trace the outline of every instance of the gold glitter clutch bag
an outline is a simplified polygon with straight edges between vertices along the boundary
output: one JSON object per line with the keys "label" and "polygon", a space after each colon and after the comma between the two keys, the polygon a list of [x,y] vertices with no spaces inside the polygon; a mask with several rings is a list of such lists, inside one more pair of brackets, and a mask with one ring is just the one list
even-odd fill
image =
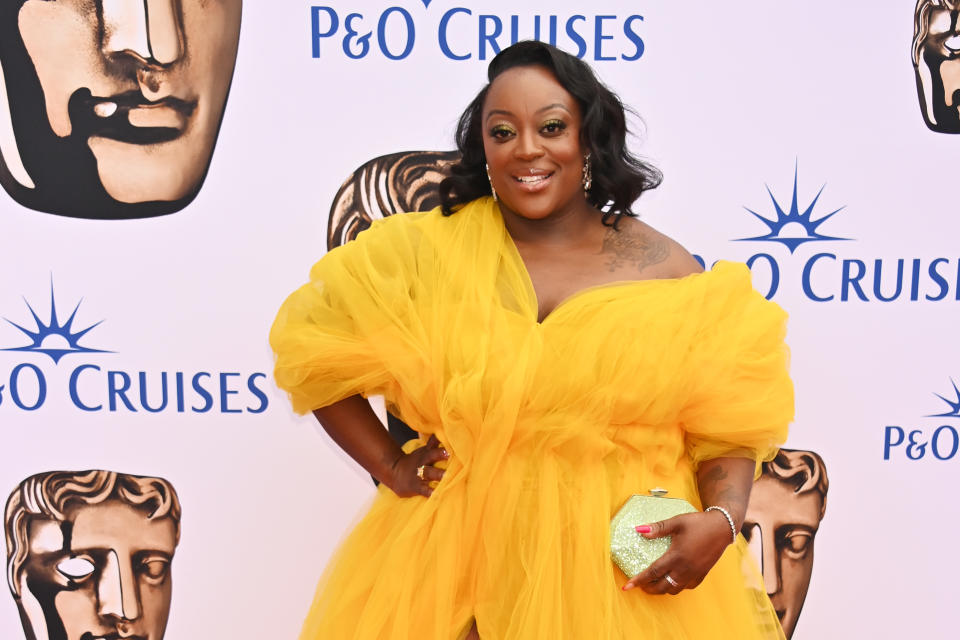
{"label": "gold glitter clutch bag", "polygon": [[681,514],[697,512],[687,500],[664,497],[668,491],[657,488],[650,490],[650,496],[634,495],[630,497],[613,518],[610,527],[610,550],[613,561],[627,576],[631,578],[642,572],[667,551],[671,541],[670,536],[654,539],[646,539],[634,529],[638,526],[655,523]]}

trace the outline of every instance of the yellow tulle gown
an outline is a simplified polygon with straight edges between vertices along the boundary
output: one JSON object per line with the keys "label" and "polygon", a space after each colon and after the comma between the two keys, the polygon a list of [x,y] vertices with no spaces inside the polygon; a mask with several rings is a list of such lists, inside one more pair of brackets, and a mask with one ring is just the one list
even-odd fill
{"label": "yellow tulle gown", "polygon": [[[728,455],[770,459],[784,439],[793,408],[783,310],[754,291],[746,266],[721,262],[710,271],[680,279],[624,282],[590,288],[567,299],[540,323],[531,280],[492,200],[485,197],[446,218],[436,211],[399,215],[377,222],[354,241],[329,253],[312,268],[310,281],[286,299],[271,330],[278,384],[289,392],[295,409],[303,413],[355,394],[384,395],[389,408],[424,436],[435,433],[451,454],[446,475],[431,497],[399,498],[382,486],[371,509],[341,545],[322,578],[300,637],[306,640],[457,640],[475,619],[483,640],[642,640],[783,638],[780,626],[743,540],[730,547],[700,586],[676,596],[650,596],[638,589],[622,592],[625,577],[610,560],[608,535],[610,518],[630,495],[660,486],[700,507],[694,472],[698,461]],[[325,489],[317,486],[317,507],[321,509]]]}

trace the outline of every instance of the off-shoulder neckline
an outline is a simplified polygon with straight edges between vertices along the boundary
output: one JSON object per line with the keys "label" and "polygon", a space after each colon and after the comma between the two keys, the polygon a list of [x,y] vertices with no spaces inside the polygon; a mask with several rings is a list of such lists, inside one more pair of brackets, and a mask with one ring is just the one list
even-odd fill
{"label": "off-shoulder neckline", "polygon": [[724,261],[718,262],[713,269],[700,271],[677,277],[667,278],[648,278],[632,280],[619,280],[587,286],[576,291],[560,300],[543,318],[539,318],[539,299],[530,274],[516,244],[503,223],[499,215],[496,215],[507,251],[517,263],[519,271],[522,275],[532,311],[532,320],[537,326],[542,326],[555,316],[573,303],[583,298],[602,291],[624,288],[645,288],[657,285],[663,286],[684,283],[690,281],[697,280],[702,276],[713,273],[716,267],[725,268]]}

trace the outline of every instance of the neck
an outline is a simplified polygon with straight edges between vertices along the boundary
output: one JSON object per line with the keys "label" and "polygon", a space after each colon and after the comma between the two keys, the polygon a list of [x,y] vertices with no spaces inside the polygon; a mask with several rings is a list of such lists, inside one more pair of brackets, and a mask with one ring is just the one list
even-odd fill
{"label": "neck", "polygon": [[502,202],[497,202],[506,228],[516,245],[521,246],[567,246],[580,244],[600,227],[601,213],[583,200],[571,204],[541,219],[532,219],[519,215]]}

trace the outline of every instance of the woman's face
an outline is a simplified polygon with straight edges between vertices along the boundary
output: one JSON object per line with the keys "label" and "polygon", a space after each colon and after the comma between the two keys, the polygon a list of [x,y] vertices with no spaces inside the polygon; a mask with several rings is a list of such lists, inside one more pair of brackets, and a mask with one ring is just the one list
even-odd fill
{"label": "woman's face", "polygon": [[580,142],[581,115],[578,103],[558,82],[550,71],[540,65],[511,68],[495,78],[488,92],[483,109],[484,150],[492,183],[502,204],[518,215],[530,219],[542,219],[584,202],[582,182],[584,155]]}

